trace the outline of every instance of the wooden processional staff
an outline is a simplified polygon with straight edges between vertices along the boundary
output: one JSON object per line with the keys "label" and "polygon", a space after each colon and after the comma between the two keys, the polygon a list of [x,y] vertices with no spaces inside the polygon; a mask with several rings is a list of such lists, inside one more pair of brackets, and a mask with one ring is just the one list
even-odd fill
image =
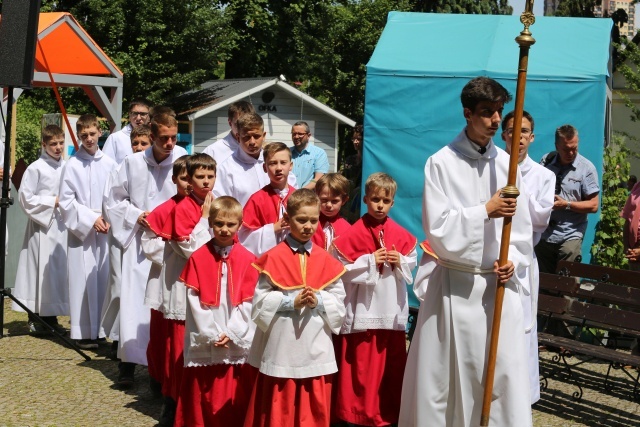
{"label": "wooden processional staff", "polygon": [[[520,140],[528,62],[529,48],[536,42],[528,28],[536,22],[533,12],[533,0],[527,0],[525,9],[521,15],[520,20],[525,27],[516,40],[520,48],[519,57],[512,138],[507,186],[503,188],[501,193],[503,197],[517,198],[520,192],[515,185],[517,173],[519,145]],[[480,425],[482,427],[489,427],[489,422],[498,343],[505,286],[498,283],[496,291],[489,351],[487,362],[486,376]],[[511,217],[506,217],[503,224],[499,260],[500,267],[507,263],[512,221]]]}

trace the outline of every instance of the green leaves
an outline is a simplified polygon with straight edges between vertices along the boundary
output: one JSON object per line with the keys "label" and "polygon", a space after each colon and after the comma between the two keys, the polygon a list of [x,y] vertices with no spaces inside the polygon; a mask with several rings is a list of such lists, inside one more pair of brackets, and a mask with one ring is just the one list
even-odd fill
{"label": "green leaves", "polygon": [[600,219],[596,227],[596,235],[591,249],[591,253],[596,264],[610,267],[621,268],[629,264],[624,256],[624,247],[622,235],[625,220],[619,216],[626,201],[628,193],[626,183],[629,177],[630,166],[628,159],[630,152],[626,145],[625,139],[621,135],[615,134],[610,143],[605,149],[604,156],[603,187],[601,191],[601,198],[602,202]]}

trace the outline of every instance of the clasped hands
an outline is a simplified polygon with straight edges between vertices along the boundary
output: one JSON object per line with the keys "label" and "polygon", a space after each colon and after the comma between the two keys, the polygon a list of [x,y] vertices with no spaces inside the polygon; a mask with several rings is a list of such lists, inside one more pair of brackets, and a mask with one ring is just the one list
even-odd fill
{"label": "clasped hands", "polygon": [[384,247],[377,250],[373,253],[376,265],[380,265],[386,262],[397,267],[400,267],[400,253],[396,249],[395,245],[392,245],[392,250],[388,250]]}
{"label": "clasped hands", "polygon": [[294,308],[299,310],[306,306],[313,309],[317,306],[318,302],[315,292],[313,288],[307,286],[295,297],[294,302]]}

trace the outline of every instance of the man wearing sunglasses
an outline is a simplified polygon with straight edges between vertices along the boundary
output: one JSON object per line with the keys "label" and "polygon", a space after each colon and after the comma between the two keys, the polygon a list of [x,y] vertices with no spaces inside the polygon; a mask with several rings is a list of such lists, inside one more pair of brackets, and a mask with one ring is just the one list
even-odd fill
{"label": "man wearing sunglasses", "polygon": [[129,123],[122,129],[109,135],[102,149],[103,153],[110,157],[120,165],[126,156],[132,153],[130,134],[133,129],[145,124],[149,124],[150,120],[150,110],[151,104],[148,100],[141,98],[136,98],[129,103]]}
{"label": "man wearing sunglasses", "polygon": [[581,249],[584,235],[587,225],[587,214],[597,212],[599,205],[598,196],[600,192],[597,172],[593,164],[578,153],[579,136],[577,130],[574,126],[567,124],[556,129],[555,136],[555,146],[557,154],[551,159],[549,154],[544,156],[543,164],[556,175],[554,204],[549,225],[535,249],[541,272],[555,273],[558,261],[563,260],[580,262],[581,258]]}

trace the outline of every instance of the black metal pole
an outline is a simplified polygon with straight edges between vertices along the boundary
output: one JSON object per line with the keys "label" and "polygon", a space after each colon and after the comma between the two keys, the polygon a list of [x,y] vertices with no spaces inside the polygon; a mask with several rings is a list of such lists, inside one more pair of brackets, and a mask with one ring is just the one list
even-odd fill
{"label": "black metal pole", "polygon": [[10,197],[10,139],[12,124],[13,106],[13,87],[9,85],[8,90],[7,113],[6,117],[4,157],[3,171],[2,192],[0,200],[0,291],[2,304],[0,304],[0,338],[4,338],[4,307],[5,285],[6,242],[7,232],[7,209],[14,202]]}

